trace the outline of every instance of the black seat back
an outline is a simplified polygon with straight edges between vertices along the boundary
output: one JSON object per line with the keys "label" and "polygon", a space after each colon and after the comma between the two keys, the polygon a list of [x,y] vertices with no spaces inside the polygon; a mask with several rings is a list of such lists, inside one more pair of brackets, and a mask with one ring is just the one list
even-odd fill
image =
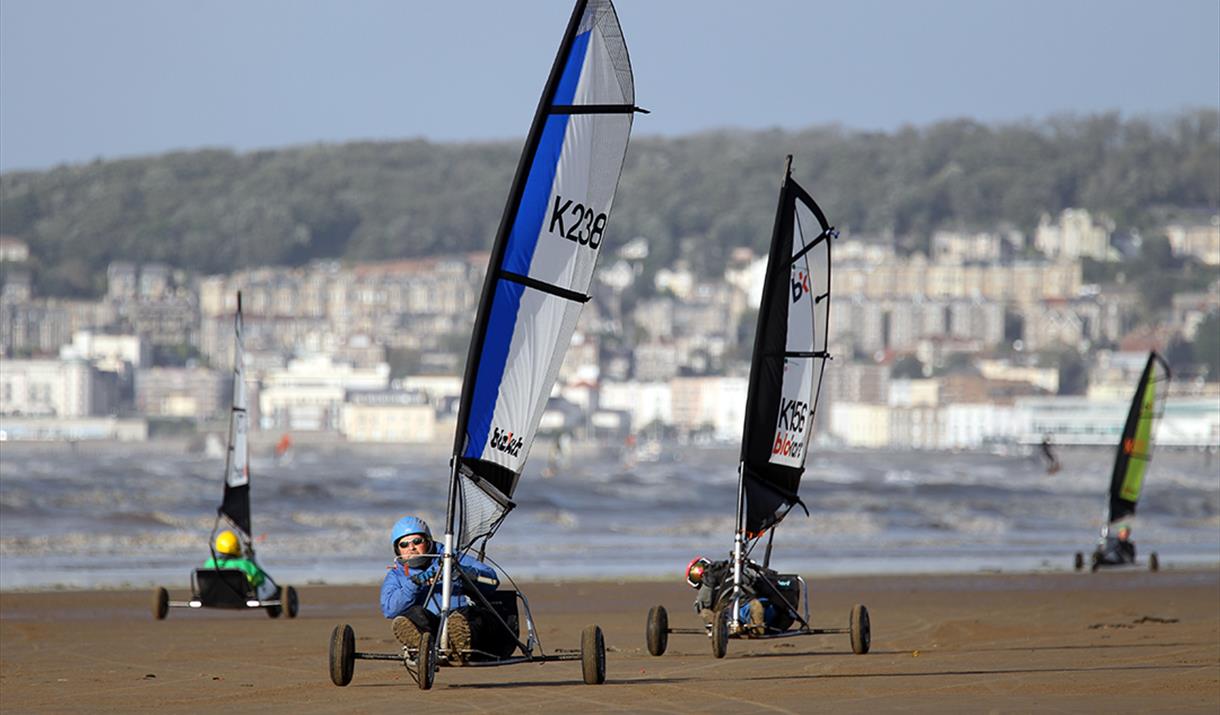
{"label": "black seat back", "polygon": [[[762,594],[770,597],[772,601],[779,601],[776,596],[780,597],[799,613],[801,608],[801,585],[797,574],[779,574],[769,573],[766,578],[769,590],[773,589],[775,593]],[[780,630],[786,630],[795,620],[783,603],[777,602],[772,604],[778,608],[780,614],[772,625]]]}
{"label": "black seat back", "polygon": [[512,656],[517,647],[516,641],[520,636],[520,625],[517,592],[513,590],[498,590],[493,592],[484,594],[495,611],[509,627],[510,635],[494,618],[488,617],[484,630],[487,639],[480,649],[495,654],[502,659]]}
{"label": "black seat back", "polygon": [[237,569],[223,569],[201,568],[194,572],[193,583],[194,597],[205,606],[212,607],[242,608],[246,607],[246,601],[254,597],[246,573]]}

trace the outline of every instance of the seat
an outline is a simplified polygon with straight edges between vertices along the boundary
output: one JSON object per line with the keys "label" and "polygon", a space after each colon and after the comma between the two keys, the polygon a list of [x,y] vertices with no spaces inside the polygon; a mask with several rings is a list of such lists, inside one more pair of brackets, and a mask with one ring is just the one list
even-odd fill
{"label": "seat", "polygon": [[224,569],[200,568],[193,571],[192,586],[195,600],[200,601],[204,607],[235,608],[246,608],[248,600],[258,600],[253,588],[249,583],[246,573],[237,569]]}
{"label": "seat", "polygon": [[485,626],[486,642],[481,648],[501,658],[507,658],[513,655],[517,647],[516,639],[520,638],[520,624],[518,606],[518,593],[514,590],[498,590],[484,594],[496,613],[500,616],[509,627],[511,635],[492,618]]}

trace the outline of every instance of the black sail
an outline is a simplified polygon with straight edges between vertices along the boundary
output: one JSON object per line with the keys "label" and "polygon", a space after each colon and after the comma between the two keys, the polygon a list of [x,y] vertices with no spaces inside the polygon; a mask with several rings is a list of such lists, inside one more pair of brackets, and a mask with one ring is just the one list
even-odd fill
{"label": "black sail", "polygon": [[830,293],[831,239],[837,234],[809,193],[790,177],[790,156],[780,193],[758,317],[749,383],[741,455],[741,471],[744,514],[739,514],[739,523],[749,535],[757,535],[779,522],[800,499],[798,494],[826,359]]}
{"label": "black sail", "polygon": [[1134,516],[1148,465],[1151,459],[1156,428],[1163,413],[1171,374],[1167,362],[1153,350],[1149,355],[1130,407],[1116,455],[1109,492],[1109,524]]}

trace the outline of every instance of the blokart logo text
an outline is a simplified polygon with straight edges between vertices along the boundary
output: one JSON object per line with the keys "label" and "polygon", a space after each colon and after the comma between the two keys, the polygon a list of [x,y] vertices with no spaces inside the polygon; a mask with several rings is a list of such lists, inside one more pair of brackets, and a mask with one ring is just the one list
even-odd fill
{"label": "blokart logo text", "polygon": [[804,271],[794,271],[794,275],[791,279],[791,288],[792,302],[795,303],[799,301],[801,297],[811,291],[810,278],[809,274]]}
{"label": "blokart logo text", "polygon": [[490,443],[493,448],[514,457],[518,457],[524,442],[523,436],[514,438],[513,432],[502,432],[499,428],[495,428]]}
{"label": "blokart logo text", "polygon": [[599,248],[607,220],[607,213],[597,213],[591,208],[556,195],[549,225],[549,232],[595,250]]}

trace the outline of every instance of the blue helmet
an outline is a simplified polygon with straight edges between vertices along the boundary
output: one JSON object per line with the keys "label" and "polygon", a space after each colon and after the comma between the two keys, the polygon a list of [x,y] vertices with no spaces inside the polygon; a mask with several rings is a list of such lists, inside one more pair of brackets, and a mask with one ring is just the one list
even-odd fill
{"label": "blue helmet", "polygon": [[422,534],[430,541],[432,541],[432,535],[428,524],[420,518],[412,516],[407,516],[398,520],[391,529],[391,548],[393,553],[397,556],[397,543],[402,537],[413,534]]}

